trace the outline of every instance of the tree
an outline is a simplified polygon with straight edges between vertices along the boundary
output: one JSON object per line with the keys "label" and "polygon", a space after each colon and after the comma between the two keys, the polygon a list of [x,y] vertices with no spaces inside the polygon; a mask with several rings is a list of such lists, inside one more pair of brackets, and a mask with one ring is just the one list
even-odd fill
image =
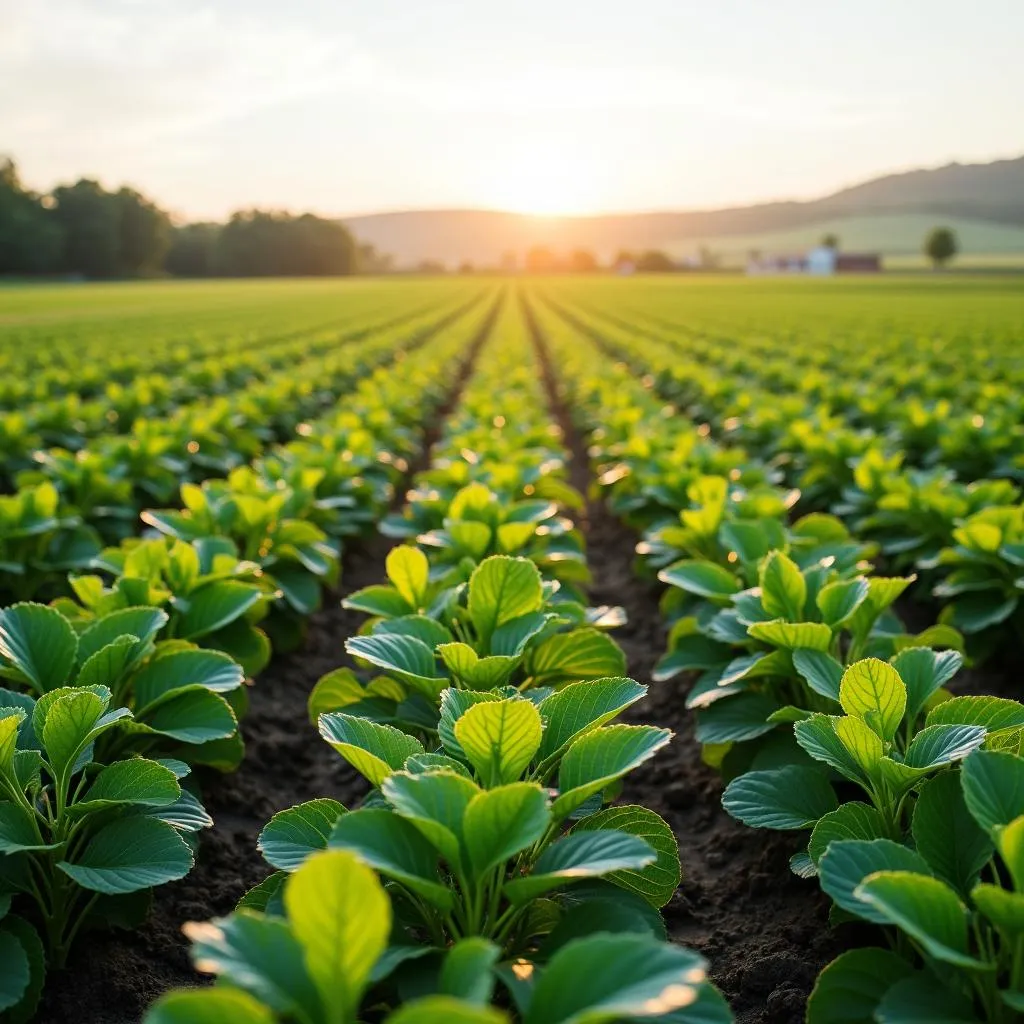
{"label": "tree", "polygon": [[527,271],[545,273],[557,269],[557,261],[555,255],[549,248],[542,246],[535,246],[527,251],[525,259],[525,267]]}
{"label": "tree", "polygon": [[636,262],[636,267],[638,271],[650,273],[655,272],[670,272],[676,269],[675,265],[671,258],[662,251],[650,250],[643,253]]}
{"label": "tree", "polygon": [[119,212],[115,197],[105,191],[96,180],[82,179],[74,184],[56,188],[53,193],[55,214],[64,231],[62,271],[92,278],[114,278],[120,271],[120,251]]}
{"label": "tree", "polygon": [[928,235],[925,240],[923,250],[925,254],[932,262],[935,268],[939,268],[955,256],[958,251],[958,244],[955,234],[951,229],[944,227],[936,227]]}
{"label": "tree", "polygon": [[164,264],[166,271],[174,276],[199,278],[214,276],[215,267],[215,253],[221,229],[220,224],[199,222],[186,225],[172,229],[170,245]]}
{"label": "tree", "polygon": [[121,276],[151,276],[160,272],[171,244],[171,224],[167,214],[141,194],[127,187],[122,187],[113,198],[116,205],[114,213],[118,221],[119,243],[118,271]]}
{"label": "tree", "polygon": [[597,260],[592,253],[586,250],[578,249],[572,252],[569,259],[569,265],[571,270],[575,272],[592,272],[597,270],[598,266]]}
{"label": "tree", "polygon": [[840,247],[840,238],[834,233],[826,233],[822,238],[820,243],[822,247],[836,251],[838,251]]}
{"label": "tree", "polygon": [[62,229],[53,212],[39,196],[23,187],[13,161],[0,158],[0,274],[52,274],[60,271],[64,241]]}

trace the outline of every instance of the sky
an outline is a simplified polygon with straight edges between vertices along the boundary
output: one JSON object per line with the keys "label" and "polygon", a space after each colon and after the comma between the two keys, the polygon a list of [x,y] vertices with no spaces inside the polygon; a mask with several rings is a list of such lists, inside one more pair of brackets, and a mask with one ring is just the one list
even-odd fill
{"label": "sky", "polygon": [[15,157],[24,180],[39,191],[82,175],[135,186],[183,219],[221,218],[239,207],[259,206],[343,215],[407,208],[472,207],[550,214],[715,207],[782,198],[812,198],[887,171],[1024,154],[1024,0],[413,0],[0,0],[0,151]]}

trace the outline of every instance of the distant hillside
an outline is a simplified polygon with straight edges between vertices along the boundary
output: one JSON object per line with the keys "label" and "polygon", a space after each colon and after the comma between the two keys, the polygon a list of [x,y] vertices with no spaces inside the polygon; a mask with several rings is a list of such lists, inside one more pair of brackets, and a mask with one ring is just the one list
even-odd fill
{"label": "distant hillside", "polygon": [[505,212],[473,210],[419,210],[352,217],[345,220],[358,237],[395,256],[402,266],[426,259],[439,259],[451,265],[467,259],[478,264],[497,264],[503,252],[512,251],[520,256],[533,245],[546,245],[558,250],[584,247],[606,258],[619,249],[662,248],[680,251],[712,238],[719,244],[725,236],[757,236],[796,230],[845,218],[914,214],[1024,227],[1024,156],[985,164],[951,164],[943,167],[888,175],[812,201],[790,201],[708,211],[657,212],[560,218],[536,217]]}

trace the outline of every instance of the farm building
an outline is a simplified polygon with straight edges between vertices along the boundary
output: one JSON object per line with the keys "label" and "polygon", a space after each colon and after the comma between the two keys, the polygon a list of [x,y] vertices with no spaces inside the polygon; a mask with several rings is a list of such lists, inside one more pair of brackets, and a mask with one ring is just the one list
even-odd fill
{"label": "farm building", "polygon": [[826,276],[838,273],[871,273],[881,271],[881,256],[876,253],[844,253],[826,246],[819,246],[805,253],[787,254],[753,254],[748,260],[746,270],[748,275],[804,274]]}

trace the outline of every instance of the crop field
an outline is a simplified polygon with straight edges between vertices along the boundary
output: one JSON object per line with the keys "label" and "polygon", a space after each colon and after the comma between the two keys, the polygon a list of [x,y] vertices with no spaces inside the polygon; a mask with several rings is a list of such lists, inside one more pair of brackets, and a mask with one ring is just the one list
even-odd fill
{"label": "crop field", "polygon": [[681,1024],[965,1024],[1024,1020],[1024,722],[1020,667],[1024,622],[1024,291],[1013,277],[925,275],[818,280],[596,275],[503,278],[480,275],[308,281],[3,286],[0,300],[0,1024],[356,1024],[588,1024],[639,1019]]}

